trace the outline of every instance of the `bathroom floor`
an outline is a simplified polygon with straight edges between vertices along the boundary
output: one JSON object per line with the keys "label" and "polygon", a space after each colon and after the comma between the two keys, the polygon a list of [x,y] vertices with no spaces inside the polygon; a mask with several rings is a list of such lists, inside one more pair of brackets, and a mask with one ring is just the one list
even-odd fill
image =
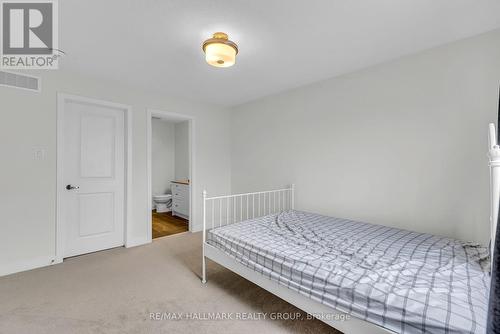
{"label": "bathroom floor", "polygon": [[152,213],[152,235],[153,239],[161,237],[175,234],[188,231],[188,220],[176,216],[172,216],[171,212],[163,213],[158,213],[154,210]]}

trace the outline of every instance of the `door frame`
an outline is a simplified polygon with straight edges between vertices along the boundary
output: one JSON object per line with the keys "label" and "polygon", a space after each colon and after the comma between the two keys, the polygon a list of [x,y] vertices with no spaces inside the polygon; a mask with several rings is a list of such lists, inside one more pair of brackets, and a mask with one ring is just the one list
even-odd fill
{"label": "door frame", "polygon": [[188,154],[189,158],[189,170],[190,190],[189,213],[189,224],[188,231],[192,233],[194,214],[195,187],[195,152],[196,148],[195,137],[195,119],[193,116],[171,112],[151,108],[147,108],[146,112],[147,116],[147,128],[146,132],[147,146],[147,172],[148,192],[147,196],[148,202],[148,242],[152,242],[152,217],[151,213],[153,209],[152,204],[152,122],[153,116],[156,117],[175,120],[188,121],[188,144],[189,150]]}
{"label": "door frame", "polygon": [[63,262],[64,254],[63,244],[65,236],[65,227],[66,223],[62,217],[62,200],[64,192],[63,172],[64,170],[64,127],[65,115],[64,106],[67,101],[73,101],[83,103],[92,104],[119,109],[124,112],[124,141],[125,153],[124,172],[125,176],[124,185],[124,247],[130,247],[134,246],[130,236],[132,217],[132,124],[132,110],[131,106],[103,100],[59,92],[57,92],[57,131],[56,150],[57,162],[56,171],[57,175],[56,180],[56,228],[55,263]]}

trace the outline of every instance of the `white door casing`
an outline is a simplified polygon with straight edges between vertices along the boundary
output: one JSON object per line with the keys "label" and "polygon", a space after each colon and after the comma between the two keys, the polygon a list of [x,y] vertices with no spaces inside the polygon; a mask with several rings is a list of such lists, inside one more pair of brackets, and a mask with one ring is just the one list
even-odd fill
{"label": "white door casing", "polygon": [[60,257],[68,257],[124,245],[124,239],[126,209],[125,192],[126,184],[125,179],[126,165],[125,136],[126,132],[125,121],[127,109],[107,103],[100,103],[94,100],[78,99],[63,99],[59,105],[62,109],[63,116],[59,125],[63,128],[61,146],[58,153],[63,155],[60,160],[62,167],[58,172],[58,188],[59,199],[58,204],[58,225],[63,227],[58,244],[61,248],[58,252]]}

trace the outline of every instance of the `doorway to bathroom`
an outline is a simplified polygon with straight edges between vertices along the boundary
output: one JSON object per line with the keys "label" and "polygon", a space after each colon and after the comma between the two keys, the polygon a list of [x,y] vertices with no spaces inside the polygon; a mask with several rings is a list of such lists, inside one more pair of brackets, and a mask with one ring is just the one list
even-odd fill
{"label": "doorway to bathroom", "polygon": [[147,109],[147,115],[148,191],[148,202],[150,206],[150,212],[148,226],[149,240],[185,232],[191,231],[193,174],[193,135],[194,119],[188,116],[157,110]]}

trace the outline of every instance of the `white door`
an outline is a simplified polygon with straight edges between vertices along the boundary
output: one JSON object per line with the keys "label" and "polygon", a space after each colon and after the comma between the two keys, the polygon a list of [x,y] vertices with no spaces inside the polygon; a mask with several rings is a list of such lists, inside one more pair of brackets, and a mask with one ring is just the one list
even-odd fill
{"label": "white door", "polygon": [[124,219],[125,203],[124,192],[125,186],[124,117],[124,110],[102,105],[68,99],[64,101],[63,109],[64,115],[63,128],[64,138],[62,178],[64,186],[62,199],[61,216],[63,220],[63,233],[65,237],[63,241],[64,258],[72,256],[120,246],[124,244]]}

